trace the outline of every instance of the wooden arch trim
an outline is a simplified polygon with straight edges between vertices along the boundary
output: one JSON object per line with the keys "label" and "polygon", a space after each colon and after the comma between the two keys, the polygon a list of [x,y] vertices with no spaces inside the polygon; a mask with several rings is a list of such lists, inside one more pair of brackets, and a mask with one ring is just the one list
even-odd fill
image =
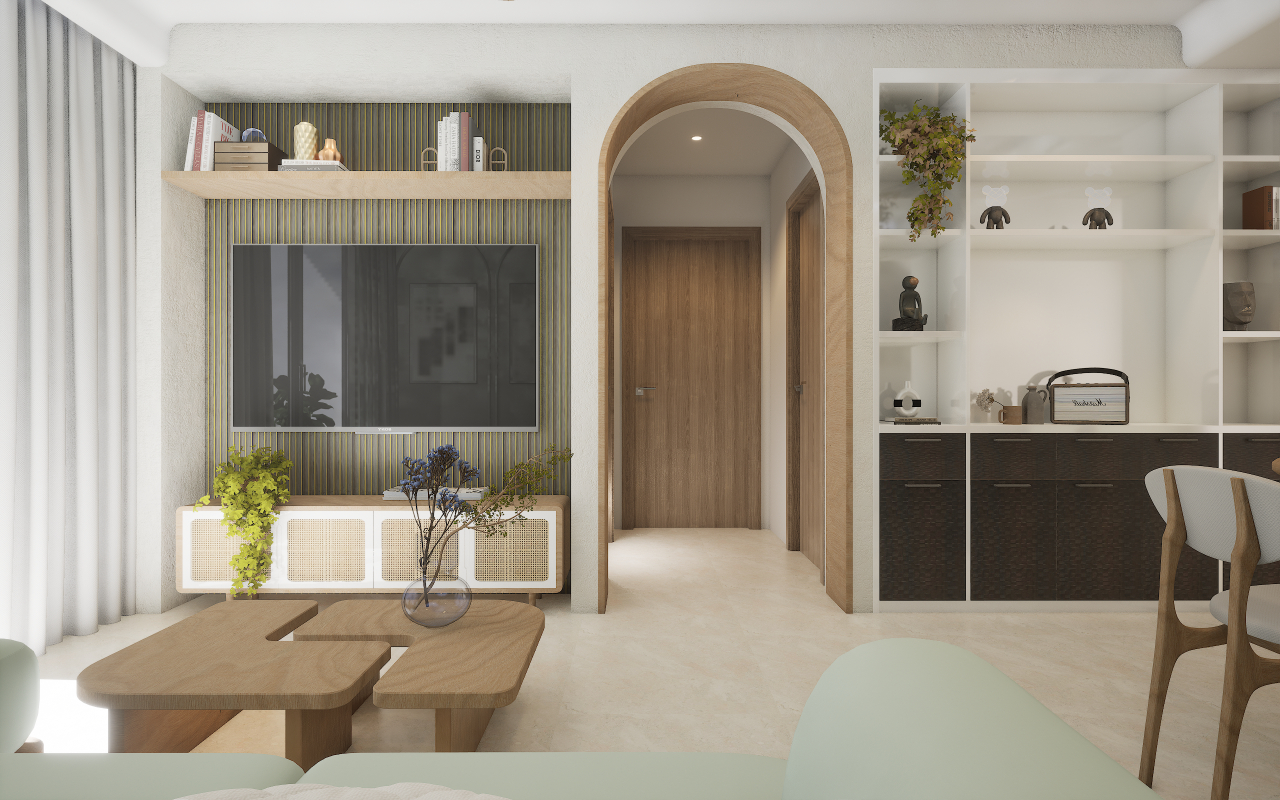
{"label": "wooden arch trim", "polygon": [[727,63],[694,65],[667,73],[643,87],[624,104],[614,119],[603,141],[598,174],[599,254],[598,312],[599,494],[598,612],[605,613],[608,589],[608,543],[612,537],[613,445],[613,321],[612,216],[609,186],[613,168],[625,143],[650,119],[674,107],[698,102],[725,101],[752,105],[777,115],[795,128],[815,152],[825,181],[825,422],[825,544],[827,571],[826,592],[847,614],[852,612],[853,545],[851,465],[852,455],[851,297],[852,283],[852,159],[847,139],[834,113],[818,95],[802,83],[783,73],[757,65]]}

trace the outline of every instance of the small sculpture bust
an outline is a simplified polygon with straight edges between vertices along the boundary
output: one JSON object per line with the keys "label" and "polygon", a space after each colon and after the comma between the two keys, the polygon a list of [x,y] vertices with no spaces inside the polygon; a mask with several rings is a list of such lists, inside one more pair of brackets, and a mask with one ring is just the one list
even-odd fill
{"label": "small sculpture bust", "polygon": [[1223,331],[1245,331],[1253,320],[1255,309],[1255,297],[1254,286],[1252,282],[1232,282],[1223,284]]}
{"label": "small sculpture bust", "polygon": [[1085,193],[1093,207],[1086,213],[1082,221],[1082,225],[1088,225],[1089,229],[1105,230],[1108,225],[1114,225],[1114,218],[1107,209],[1111,200],[1112,190],[1109,186],[1099,190],[1087,186]]}
{"label": "small sculpture bust", "polygon": [[929,315],[923,313],[920,294],[915,290],[919,282],[917,278],[909,275],[902,280],[903,291],[900,295],[899,302],[900,317],[892,321],[892,330],[897,331],[923,331]]}

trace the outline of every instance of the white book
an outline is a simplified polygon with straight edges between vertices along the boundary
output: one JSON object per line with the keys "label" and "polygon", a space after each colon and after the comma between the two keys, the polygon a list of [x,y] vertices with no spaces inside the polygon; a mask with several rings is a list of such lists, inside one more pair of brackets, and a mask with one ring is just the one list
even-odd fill
{"label": "white book", "polygon": [[190,121],[189,137],[184,162],[184,171],[192,171],[193,167],[193,160],[197,126],[197,119],[194,115]]}
{"label": "white book", "polygon": [[484,137],[476,136],[472,138],[471,168],[473,172],[485,171],[487,162],[488,147],[483,138]]}
{"label": "white book", "polygon": [[437,171],[443,171],[445,168],[445,141],[443,120],[437,121],[437,145],[436,149],[437,163]]}
{"label": "white book", "polygon": [[203,140],[201,144],[199,169],[203,171],[214,170],[214,142],[239,141],[240,131],[213,113],[205,111],[200,111],[197,116],[203,115],[204,119],[203,130]]}
{"label": "white book", "polygon": [[451,171],[461,171],[461,144],[459,140],[460,136],[460,112],[452,112],[449,117],[449,124]]}

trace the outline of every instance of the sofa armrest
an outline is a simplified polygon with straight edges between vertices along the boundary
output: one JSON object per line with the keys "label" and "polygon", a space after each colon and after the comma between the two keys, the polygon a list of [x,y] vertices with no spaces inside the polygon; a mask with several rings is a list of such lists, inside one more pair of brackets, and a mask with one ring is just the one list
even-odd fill
{"label": "sofa armrest", "polygon": [[0,798],[29,800],[169,800],[186,795],[232,788],[262,788],[297,782],[303,771],[294,763],[278,756],[250,754],[60,754],[0,754]]}

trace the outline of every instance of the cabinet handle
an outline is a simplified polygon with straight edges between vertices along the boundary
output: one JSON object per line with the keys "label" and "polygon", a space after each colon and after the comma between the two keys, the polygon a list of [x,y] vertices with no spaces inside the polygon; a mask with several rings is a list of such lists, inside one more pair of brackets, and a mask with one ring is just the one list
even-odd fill
{"label": "cabinet handle", "polygon": [[905,488],[941,488],[941,484],[933,483],[935,484],[928,484],[908,483]]}
{"label": "cabinet handle", "polygon": [[993,440],[996,442],[1028,442],[1032,441],[1028,438],[998,438]]}
{"label": "cabinet handle", "polygon": [[907,438],[903,440],[906,442],[941,442],[942,440],[938,438]]}
{"label": "cabinet handle", "polygon": [[995,488],[1031,488],[1031,484],[994,484]]}
{"label": "cabinet handle", "polygon": [[1163,442],[1198,442],[1198,438],[1161,438],[1160,441]]}
{"label": "cabinet handle", "polygon": [[1108,483],[1104,484],[1094,483],[1078,483],[1074,485],[1078,488],[1113,488],[1113,484]]}
{"label": "cabinet handle", "polygon": [[1246,441],[1260,443],[1273,443],[1280,442],[1280,438],[1250,438]]}
{"label": "cabinet handle", "polygon": [[1089,439],[1085,439],[1077,438],[1076,441],[1079,442],[1113,442],[1114,440],[1109,438],[1103,439],[1099,438]]}

